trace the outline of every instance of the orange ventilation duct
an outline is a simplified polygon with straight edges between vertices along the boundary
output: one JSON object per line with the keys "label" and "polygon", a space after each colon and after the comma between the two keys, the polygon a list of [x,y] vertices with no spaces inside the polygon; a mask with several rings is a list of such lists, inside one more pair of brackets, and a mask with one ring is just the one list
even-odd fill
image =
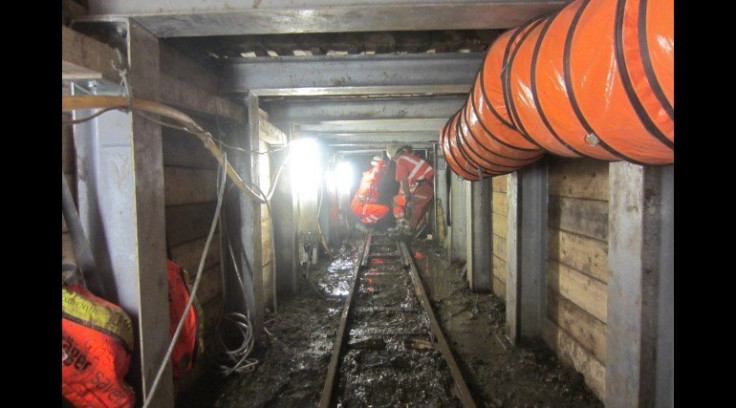
{"label": "orange ventilation duct", "polygon": [[510,173],[539,159],[547,152],[561,157],[587,157],[610,161],[623,160],[638,164],[665,165],[674,163],[674,0],[574,0],[559,11],[506,32],[495,41],[488,51],[464,106],[450,118],[441,131],[439,142],[447,162],[454,172],[469,180]]}

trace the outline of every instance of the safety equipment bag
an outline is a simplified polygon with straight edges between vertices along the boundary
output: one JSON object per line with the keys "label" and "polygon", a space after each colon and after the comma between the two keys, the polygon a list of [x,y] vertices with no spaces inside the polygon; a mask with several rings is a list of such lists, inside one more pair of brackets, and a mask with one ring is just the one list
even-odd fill
{"label": "safety equipment bag", "polygon": [[[173,370],[173,374],[174,378],[179,378],[191,370],[195,359],[198,335],[197,318],[194,305],[188,311],[180,334],[175,345],[171,355]],[[167,271],[169,286],[168,290],[169,296],[170,328],[171,335],[173,336],[175,332],[184,310],[190,298],[190,293],[186,283],[184,271],[181,267],[171,260],[167,260]]]}
{"label": "safety equipment bag", "polygon": [[134,334],[131,318],[120,307],[94,295],[80,284],[73,284],[62,287],[62,396],[77,407],[100,407],[109,408],[134,407],[135,395],[133,389],[124,380],[128,372],[134,343]]}

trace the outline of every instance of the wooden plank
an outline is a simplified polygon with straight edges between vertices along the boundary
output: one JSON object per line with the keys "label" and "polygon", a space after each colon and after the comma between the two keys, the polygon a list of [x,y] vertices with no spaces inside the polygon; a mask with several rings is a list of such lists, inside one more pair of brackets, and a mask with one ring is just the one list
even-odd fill
{"label": "wooden plank", "polygon": [[[197,292],[197,297],[202,305],[203,304],[207,303],[216,297],[221,296],[223,291],[222,284],[222,280],[220,264],[218,263],[211,267],[203,270],[199,286]],[[197,271],[196,268],[193,270],[188,270],[189,280],[193,285],[195,280]]]}
{"label": "wooden plank", "polygon": [[548,223],[549,227],[556,228],[605,241],[607,241],[608,231],[608,202],[593,200],[566,198],[553,196],[549,196],[549,218]]}
{"label": "wooden plank", "polygon": [[510,176],[507,175],[503,176],[497,176],[492,178],[492,191],[497,192],[506,192],[507,190],[507,185],[509,177]]}
{"label": "wooden plank", "polygon": [[608,248],[607,243],[596,239],[592,239],[550,227],[548,235],[548,257],[575,269],[604,283],[608,282]]}
{"label": "wooden plank", "polygon": [[493,234],[491,238],[492,240],[492,254],[506,261],[508,259],[507,257],[506,248],[507,244],[506,239],[497,235]]}
{"label": "wooden plank", "polygon": [[562,362],[570,366],[583,375],[585,383],[599,400],[605,401],[605,384],[606,370],[604,364],[597,360],[574,339],[562,330],[553,322],[545,318],[544,339]]}
{"label": "wooden plank", "polygon": [[208,202],[217,200],[217,171],[206,169],[196,169],[180,167],[164,167],[165,202],[167,206],[171,206],[196,203]]}
{"label": "wooden plank", "polygon": [[493,275],[505,284],[507,280],[507,268],[505,260],[504,260],[499,257],[494,255],[492,260],[493,266]]}
{"label": "wooden plank", "polygon": [[182,54],[172,46],[162,43],[160,46],[160,69],[170,77],[182,81],[196,83],[199,88],[211,94],[219,94],[219,78],[209,69],[198,63],[192,59]]}
{"label": "wooden plank", "polygon": [[112,67],[112,62],[119,62],[115,49],[101,42],[84,35],[66,26],[62,26],[62,79],[101,78],[107,79],[115,83],[119,82],[120,78],[118,74]]}
{"label": "wooden plank", "polygon": [[491,200],[492,206],[492,211],[497,214],[506,215],[508,214],[508,203],[507,196],[506,192],[492,192],[492,196]]}
{"label": "wooden plank", "polygon": [[165,213],[166,225],[166,236],[169,247],[173,247],[187,242],[206,237],[210,228],[216,207],[216,202],[200,203],[166,207]]}
{"label": "wooden plank", "polygon": [[279,129],[265,118],[261,116],[260,121],[260,136],[261,140],[267,143],[272,144],[285,144],[286,140],[286,136],[284,132]]}
{"label": "wooden plank", "polygon": [[557,262],[552,260],[548,260],[547,284],[549,288],[555,291],[595,317],[603,323],[607,322],[607,285],[589,277],[577,271]]}
{"label": "wooden plank", "polygon": [[186,81],[175,78],[162,72],[160,76],[161,86],[166,92],[162,92],[162,102],[189,113],[194,112],[215,117],[225,118],[241,124],[246,122],[246,115],[244,109],[212,93],[198,87],[196,80]]}
{"label": "wooden plank", "polygon": [[506,299],[506,284],[500,280],[494,275],[493,280],[493,285],[492,289],[494,294],[500,298],[504,300]]}
{"label": "wooden plank", "polygon": [[584,348],[592,353],[598,361],[605,362],[607,354],[606,325],[573,303],[561,296],[556,291],[548,291],[547,298],[547,317],[553,321],[556,325],[572,337]]}
{"label": "wooden plank", "polygon": [[202,308],[204,319],[204,328],[203,330],[206,335],[214,331],[216,327],[216,325],[222,314],[224,304],[222,296],[217,296],[204,303],[200,302]]}
{"label": "wooden plank", "polygon": [[[170,249],[172,260],[190,273],[196,273],[206,241],[206,237],[181,244]],[[205,261],[204,268],[209,268],[220,263],[220,233],[214,233]]]}
{"label": "wooden plank", "polygon": [[171,166],[210,169],[217,169],[218,165],[217,161],[212,155],[204,146],[202,142],[197,136],[181,131],[165,127],[162,127],[163,147],[163,154],[164,166]]}
{"label": "wooden plank", "polygon": [[494,212],[491,217],[492,231],[494,235],[501,237],[505,239],[507,235],[508,227],[507,217],[505,215],[501,215]]}
{"label": "wooden plank", "polygon": [[568,159],[555,157],[550,159],[549,164],[549,195],[607,201],[609,200],[608,162],[586,158],[580,159]]}

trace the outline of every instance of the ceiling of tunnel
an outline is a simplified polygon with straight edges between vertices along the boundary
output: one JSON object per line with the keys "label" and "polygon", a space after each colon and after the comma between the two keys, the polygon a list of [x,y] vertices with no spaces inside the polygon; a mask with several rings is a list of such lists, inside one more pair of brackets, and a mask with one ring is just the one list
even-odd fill
{"label": "ceiling of tunnel", "polygon": [[501,33],[524,22],[563,7],[567,0],[468,0],[461,2],[450,0],[211,0],[82,0],[90,20],[113,17],[131,17],[173,48],[208,67],[221,76],[221,93],[242,102],[248,93],[258,95],[260,105],[275,125],[294,134],[320,138],[339,150],[370,149],[392,142],[403,142],[418,146],[430,146],[438,140],[439,130],[447,119],[463,105],[487,49]]}

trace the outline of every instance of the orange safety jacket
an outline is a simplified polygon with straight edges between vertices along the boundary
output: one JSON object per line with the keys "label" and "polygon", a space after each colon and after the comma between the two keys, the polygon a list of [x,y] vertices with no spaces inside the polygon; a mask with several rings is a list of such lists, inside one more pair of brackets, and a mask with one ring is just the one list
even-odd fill
{"label": "orange safety jacket", "polygon": [[[406,179],[410,193],[414,193],[420,182],[425,181],[431,183],[433,182],[434,170],[432,166],[425,160],[408,152],[404,152],[394,159],[396,163],[396,170],[395,179],[400,182],[401,180]],[[403,194],[403,190],[400,189],[399,194]]]}
{"label": "orange safety jacket", "polygon": [[389,209],[388,205],[378,203],[379,193],[379,186],[388,169],[384,160],[380,160],[374,167],[363,173],[361,183],[351,201],[350,207],[354,214],[360,217],[362,222],[366,224],[371,224],[376,222],[382,218],[388,213]]}

